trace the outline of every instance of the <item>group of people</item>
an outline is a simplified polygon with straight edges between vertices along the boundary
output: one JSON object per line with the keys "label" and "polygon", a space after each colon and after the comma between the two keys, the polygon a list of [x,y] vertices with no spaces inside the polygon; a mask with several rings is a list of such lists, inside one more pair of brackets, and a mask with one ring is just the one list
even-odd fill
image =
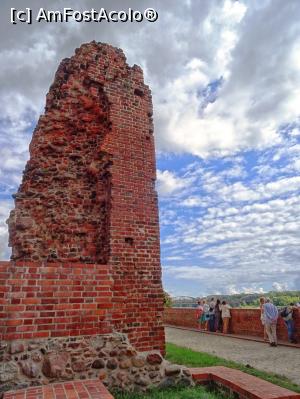
{"label": "group of people", "polygon": [[[261,322],[264,327],[264,339],[265,341],[269,340],[270,346],[277,346],[277,320],[280,315],[286,326],[288,334],[288,338],[291,343],[296,343],[295,333],[294,310],[300,307],[292,303],[285,307],[279,312],[276,306],[271,301],[269,298],[261,297],[260,300]],[[230,310],[231,308],[229,304],[224,300],[217,299],[211,298],[210,301],[203,299],[197,302],[196,317],[198,324],[198,329],[204,331],[228,333],[229,323],[231,316]]]}
{"label": "group of people", "polygon": [[262,324],[264,327],[264,338],[266,342],[268,337],[270,346],[277,346],[277,321],[280,314],[287,328],[288,338],[291,343],[297,343],[295,336],[295,325],[293,317],[293,311],[298,308],[294,303],[290,303],[290,305],[282,309],[279,314],[277,307],[273,304],[269,298],[262,297],[260,298],[261,320]]}
{"label": "group of people", "polygon": [[215,301],[214,297],[209,301],[204,300],[199,300],[196,311],[196,317],[198,322],[198,326],[199,330],[209,331],[214,332],[219,332],[228,333],[229,321],[231,316],[230,311],[230,306],[225,300],[221,302],[220,298]]}

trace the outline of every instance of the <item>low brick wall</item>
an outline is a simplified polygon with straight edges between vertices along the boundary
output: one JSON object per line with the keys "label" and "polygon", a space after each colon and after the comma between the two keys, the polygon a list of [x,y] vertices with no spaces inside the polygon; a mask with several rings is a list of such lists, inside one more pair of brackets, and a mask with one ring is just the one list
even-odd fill
{"label": "low brick wall", "polygon": [[[234,334],[263,337],[263,327],[260,320],[260,309],[253,309],[235,308],[231,310],[230,333]],[[164,314],[164,323],[169,325],[180,326],[190,328],[197,328],[198,326],[196,315],[196,309],[192,308],[166,308]],[[286,327],[283,320],[279,317],[278,321],[277,330],[278,338],[286,341],[288,340]],[[300,310],[295,311],[296,337],[299,343],[300,339]]]}

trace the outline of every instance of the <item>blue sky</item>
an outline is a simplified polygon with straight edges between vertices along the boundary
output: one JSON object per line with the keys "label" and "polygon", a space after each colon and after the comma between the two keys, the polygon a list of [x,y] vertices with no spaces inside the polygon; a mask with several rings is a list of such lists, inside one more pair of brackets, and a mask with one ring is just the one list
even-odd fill
{"label": "blue sky", "polygon": [[[159,194],[163,281],[165,289],[173,295],[189,295],[194,296],[215,293],[257,292],[269,290],[300,289],[300,79],[300,9],[298,0],[253,0],[249,1],[219,0],[152,1],[150,5],[157,9],[160,18],[154,23],[130,24],[86,24],[82,23],[15,25],[8,24],[10,7],[21,8],[21,0],[2,0],[0,7],[0,107],[0,259],[9,259],[6,219],[13,205],[11,194],[17,190],[28,155],[28,147],[35,124],[44,107],[45,97],[61,58],[71,56],[81,43],[93,40],[107,42],[123,49],[130,64],[139,64],[143,68],[146,82],[150,85],[153,96],[156,146],[157,150],[157,187]],[[149,1],[105,1],[100,6],[118,10],[132,8],[143,10],[150,6]],[[86,10],[100,7],[97,0],[72,1],[72,8]],[[50,10],[48,1],[27,0],[26,6],[35,10],[43,5]],[[60,10],[68,5],[59,0],[51,2],[51,10]]]}

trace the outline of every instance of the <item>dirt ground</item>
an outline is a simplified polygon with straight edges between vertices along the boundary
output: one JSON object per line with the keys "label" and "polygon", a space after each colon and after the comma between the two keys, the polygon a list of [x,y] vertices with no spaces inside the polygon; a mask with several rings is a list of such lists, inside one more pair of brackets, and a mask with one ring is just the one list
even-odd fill
{"label": "dirt ground", "polygon": [[294,382],[300,385],[300,349],[281,346],[275,347],[271,347],[267,344],[228,337],[217,336],[191,331],[168,327],[165,328],[166,336],[166,341],[177,345],[186,347],[196,351],[209,353],[223,358],[241,363],[245,365],[247,364],[255,368],[269,372],[271,372],[285,376]]}

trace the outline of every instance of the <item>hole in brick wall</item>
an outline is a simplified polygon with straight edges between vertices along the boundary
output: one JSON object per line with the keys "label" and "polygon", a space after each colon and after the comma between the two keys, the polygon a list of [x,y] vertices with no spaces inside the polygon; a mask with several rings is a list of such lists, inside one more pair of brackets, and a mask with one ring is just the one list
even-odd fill
{"label": "hole in brick wall", "polygon": [[125,237],[125,243],[130,244],[128,245],[133,245],[133,241],[134,241],[132,237]]}
{"label": "hole in brick wall", "polygon": [[148,140],[150,140],[150,136],[147,135],[146,138],[146,140],[150,141]]}
{"label": "hole in brick wall", "polygon": [[137,88],[134,90],[134,94],[141,97],[144,97],[144,92],[141,90]]}

